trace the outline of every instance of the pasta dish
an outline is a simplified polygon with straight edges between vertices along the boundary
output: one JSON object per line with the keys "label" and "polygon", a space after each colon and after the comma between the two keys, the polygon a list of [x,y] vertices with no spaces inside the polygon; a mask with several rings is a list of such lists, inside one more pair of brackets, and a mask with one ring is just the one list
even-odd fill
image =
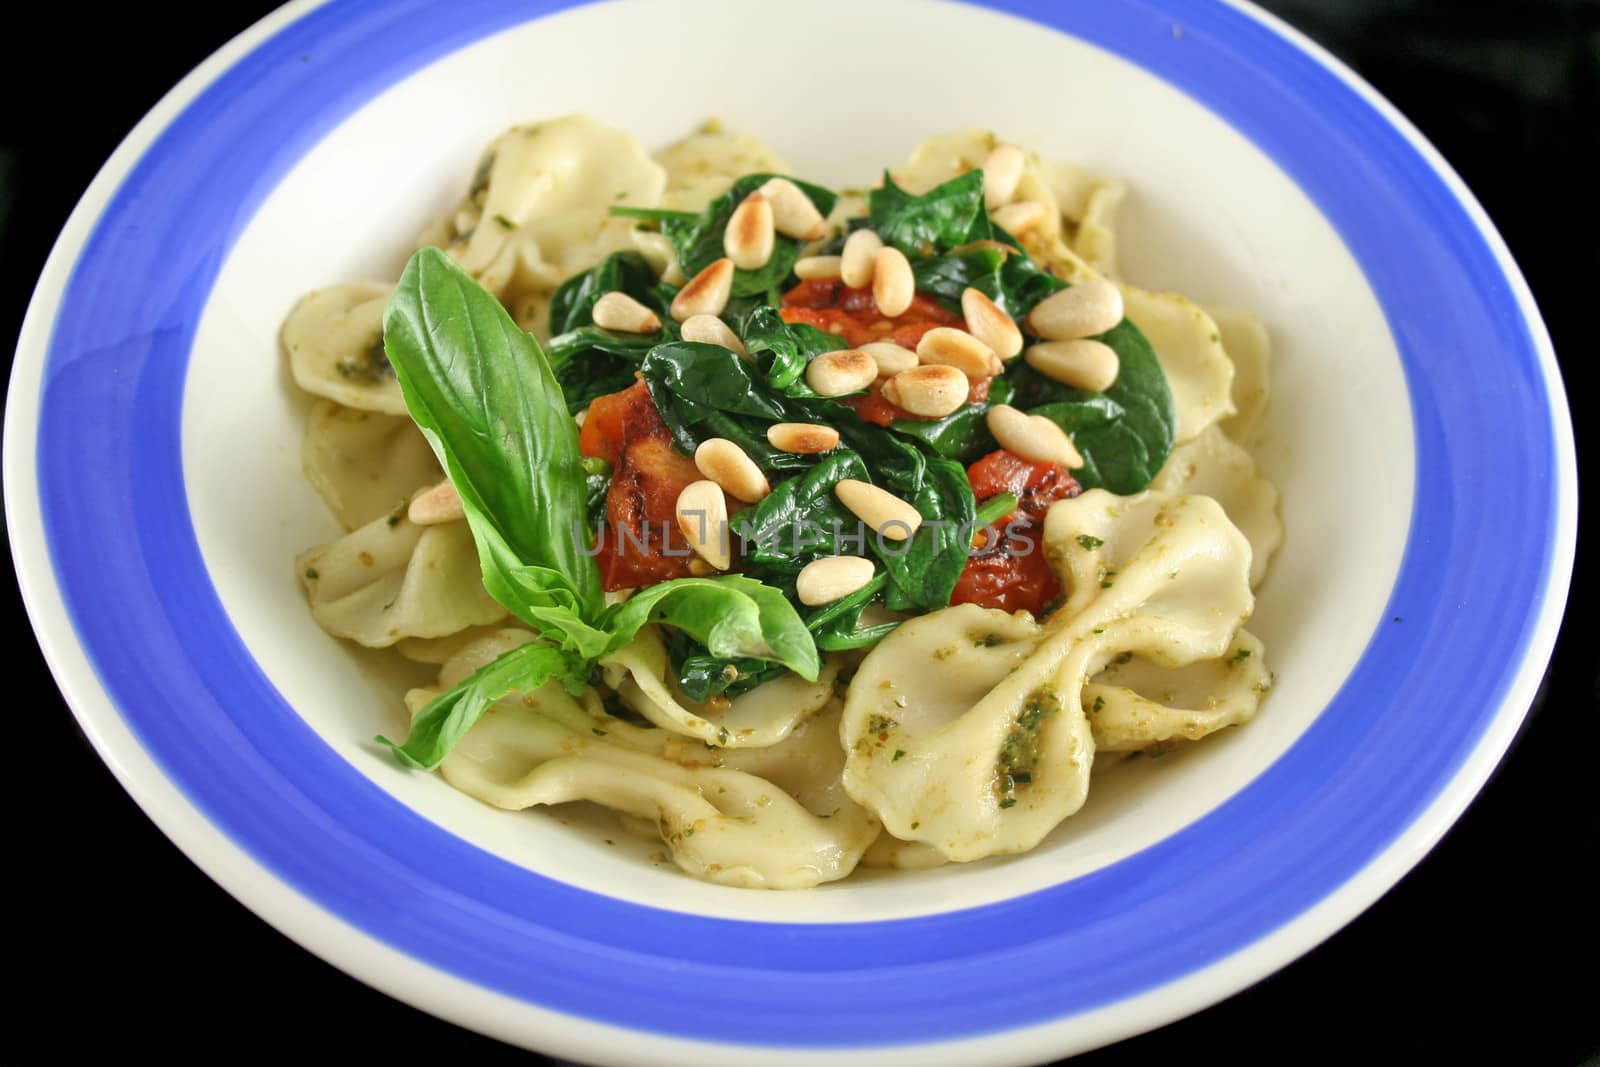
{"label": "pasta dish", "polygon": [[1251,457],[1268,393],[1266,333],[1252,317],[1129,285],[1117,270],[1115,221],[1124,186],[973,129],[933,138],[863,189],[833,191],[800,178],[764,144],[711,125],[652,156],[629,134],[574,115],[509,130],[487,147],[455,208],[427,231],[398,282],[357,281],[310,292],[289,313],[280,338],[296,384],[313,398],[302,452],[306,475],[345,532],[295,561],[315,621],[331,635],[438,669],[434,683],[404,694],[410,722],[380,739],[400,761],[504,810],[591,801],[650,838],[688,875],[732,887],[803,888],[843,878],[862,865],[909,870],[1030,850],[1084,805],[1096,770],[1134,755],[1156,757],[1253,718],[1272,683],[1261,642],[1243,627],[1282,531],[1276,494]]}

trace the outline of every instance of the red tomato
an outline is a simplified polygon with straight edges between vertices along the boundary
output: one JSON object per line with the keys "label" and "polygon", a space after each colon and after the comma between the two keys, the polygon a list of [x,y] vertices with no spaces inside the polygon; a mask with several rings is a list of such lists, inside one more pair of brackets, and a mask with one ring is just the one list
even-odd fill
{"label": "red tomato", "polygon": [[676,526],[676,501],[683,488],[701,477],[692,460],[674,451],[669,433],[642,381],[628,389],[595,399],[589,409],[579,437],[582,454],[605,458],[615,467],[607,499],[607,524],[596,558],[605,591],[647,586],[665,580],[688,576],[692,552]]}
{"label": "red tomato", "polygon": [[968,480],[979,503],[1006,492],[1014,493],[1019,499],[1018,509],[1011,517],[1022,516],[1033,522],[1042,522],[1049,505],[1057,500],[1074,497],[1083,491],[1066,467],[1028,461],[1002,448],[985,456],[968,467]]}
{"label": "red tomato", "polygon": [[890,340],[913,349],[926,331],[937,326],[964,326],[963,317],[945,309],[933,296],[917,292],[910,307],[899,316],[890,319],[878,310],[870,288],[851,289],[838,279],[814,279],[802,282],[785,294],[781,314],[786,322],[802,322],[842,337],[850,346],[857,346],[876,341]]}
{"label": "red tomato", "polygon": [[1060,582],[1048,565],[1043,550],[1043,518],[1051,502],[1079,495],[1081,488],[1066,467],[1030,462],[1005,450],[997,450],[968,467],[968,479],[980,504],[1006,491],[1017,495],[1020,504],[1014,512],[993,524],[999,536],[998,544],[981,548],[969,560],[955,588],[951,604],[972,603],[1008,611],[1026,610],[1036,615],[1062,593]]}

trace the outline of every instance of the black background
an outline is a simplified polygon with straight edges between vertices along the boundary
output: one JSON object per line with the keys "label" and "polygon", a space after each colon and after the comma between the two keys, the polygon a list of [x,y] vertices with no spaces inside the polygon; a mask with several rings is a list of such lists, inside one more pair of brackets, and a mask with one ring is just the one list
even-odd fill
{"label": "black background", "polygon": [[[1364,1058],[1579,1063],[1600,1050],[1600,889],[1592,873],[1600,842],[1600,720],[1594,644],[1568,621],[1541,699],[1511,754],[1457,827],[1414,872],[1340,934],[1273,977],[1196,1016],[1081,1058],[1093,1065],[1224,1055],[1243,1062]],[[11,1007],[8,1040],[44,1039],[54,1053],[110,1055],[135,1049],[187,1059],[246,1050],[266,1056],[473,1057],[475,1061],[539,1060],[401,1005],[329,967],[258,920],[203,876],[143,816],[84,742],[30,640],[19,636],[9,657],[8,969],[27,991]],[[1593,157],[1600,145],[1600,3],[1278,2],[1267,5],[1349,62],[1414,121],[1460,172],[1500,227],[1546,313],[1574,400],[1581,455],[1594,433],[1577,368],[1595,359],[1600,259]],[[9,352],[35,278],[65,216],[120,137],[192,66],[270,7],[235,2],[166,15],[148,5],[32,7],[33,27],[11,34],[11,57],[27,50],[49,63],[49,79],[9,65],[0,121],[0,351]],[[1580,551],[1573,601],[1593,603],[1594,566]],[[1483,504],[1492,508],[1495,483],[1519,471],[1484,471]],[[62,86],[90,87],[84,104],[67,103]],[[6,589],[13,621],[24,617],[13,586]]]}

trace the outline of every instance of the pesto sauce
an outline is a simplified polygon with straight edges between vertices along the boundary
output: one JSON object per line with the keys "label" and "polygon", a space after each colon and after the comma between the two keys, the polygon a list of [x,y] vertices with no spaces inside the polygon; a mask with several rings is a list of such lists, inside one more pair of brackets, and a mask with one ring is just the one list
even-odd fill
{"label": "pesto sauce", "polygon": [[1052,688],[1044,687],[1032,693],[1002,742],[996,769],[996,790],[1000,798],[1000,807],[1008,808],[1016,804],[1016,788],[1031,785],[1038,756],[1038,730],[1045,720],[1061,710],[1061,700]]}

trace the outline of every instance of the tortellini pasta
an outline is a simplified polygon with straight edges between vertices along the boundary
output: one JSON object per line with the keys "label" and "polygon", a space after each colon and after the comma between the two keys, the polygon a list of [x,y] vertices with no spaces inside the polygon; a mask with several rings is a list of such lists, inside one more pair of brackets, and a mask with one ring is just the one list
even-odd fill
{"label": "tortellini pasta", "polygon": [[352,282],[312,292],[298,302],[285,321],[279,340],[287,356],[295,382],[305,391],[355,409],[405,417],[405,398],[383,352],[382,330],[384,309],[393,286],[387,283]]}
{"label": "tortellini pasta", "polygon": [[789,673],[714,707],[688,700],[669,679],[672,673],[666,650],[654,626],[646,628],[628,645],[601,660],[607,683],[627,706],[661,728],[726,748],[767,747],[782,741],[805,718],[823,706],[831,696],[838,663],[830,658],[814,683]]}
{"label": "tortellini pasta", "polygon": [[[1256,655],[1244,686],[1228,686],[1220,719],[1210,722],[1185,709],[1164,708],[1147,691],[1121,698],[1104,733],[1095,723],[1106,707],[1084,706],[1089,680],[1136,657],[1168,670],[1259,651],[1259,644],[1238,634],[1252,607],[1249,545],[1213,499],[1148,491],[1130,498],[1094,490],[1051,507],[1046,520],[1045,549],[1069,589],[1067,603],[1043,626],[1027,615],[963,605],[908,621],[868,653],[847,694],[842,737],[848,752],[843,784],[852,797],[878,815],[894,838],[925,843],[956,862],[1030,849],[1085,802],[1096,747],[1136,747],[1130,739],[1194,736],[1253,715],[1260,693],[1252,684],[1262,659]],[[1130,688],[1108,675],[1096,681],[1102,687]],[[1194,685],[1171,687],[1188,700]]]}
{"label": "tortellini pasta", "polygon": [[[451,786],[507,810],[588,800],[654,825],[676,864],[687,873],[717,884],[749,888],[803,888],[847,876],[878,832],[877,820],[846,797],[838,782],[842,757],[836,744],[838,705],[794,729],[782,742],[765,748],[716,753],[663,731],[643,729],[606,714],[598,694],[590,688],[576,699],[554,682],[531,693],[510,696],[490,708],[441,764],[440,771]],[[406,702],[415,715],[438,693],[503,651],[533,636],[512,630],[468,646],[443,668],[438,687],[409,692]]]}
{"label": "tortellini pasta", "polygon": [[410,418],[348,408],[329,401],[319,401],[310,411],[302,452],[302,465],[306,477],[344,528],[349,531],[391,511],[421,488],[437,483],[443,475],[430,446]]}
{"label": "tortellini pasta", "polygon": [[476,548],[468,525],[463,521],[420,527],[406,518],[404,501],[392,514],[378,517],[331,543],[310,550],[297,558],[296,567],[309,600],[313,618],[330,633],[370,647],[388,647],[405,638],[437,638],[505,617],[506,612],[483,588]]}

